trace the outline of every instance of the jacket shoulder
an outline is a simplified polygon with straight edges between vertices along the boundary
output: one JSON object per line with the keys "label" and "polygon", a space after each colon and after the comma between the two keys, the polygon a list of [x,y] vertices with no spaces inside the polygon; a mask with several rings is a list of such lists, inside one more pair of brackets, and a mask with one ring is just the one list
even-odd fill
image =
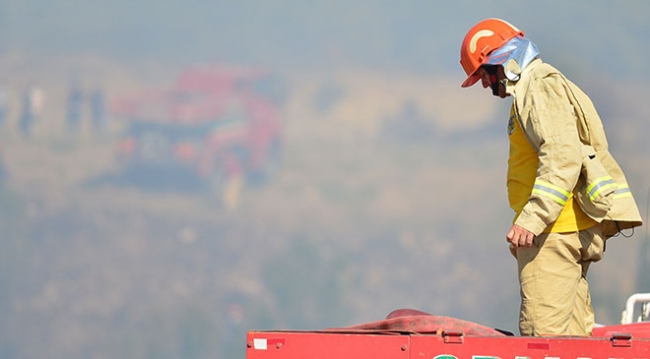
{"label": "jacket shoulder", "polygon": [[540,61],[541,62],[535,62],[528,67],[523,71],[520,79],[514,89],[527,89],[533,84],[538,83],[539,80],[547,78],[550,76],[557,76],[562,79],[564,79],[564,76],[561,72],[551,65]]}

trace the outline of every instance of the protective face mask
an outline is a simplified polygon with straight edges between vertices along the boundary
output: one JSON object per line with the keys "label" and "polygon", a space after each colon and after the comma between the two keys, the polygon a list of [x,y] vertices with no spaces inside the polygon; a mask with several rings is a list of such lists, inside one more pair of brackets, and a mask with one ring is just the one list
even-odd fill
{"label": "protective face mask", "polygon": [[506,77],[511,81],[518,81],[521,73],[539,54],[539,50],[533,42],[524,37],[514,37],[505,44],[491,53],[488,58],[485,64],[490,65],[500,65],[504,66],[504,72]]}

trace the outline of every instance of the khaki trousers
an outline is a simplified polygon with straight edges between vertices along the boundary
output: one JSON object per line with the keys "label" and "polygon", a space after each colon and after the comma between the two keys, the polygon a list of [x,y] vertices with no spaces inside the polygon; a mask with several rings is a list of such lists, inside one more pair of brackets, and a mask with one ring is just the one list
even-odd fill
{"label": "khaki trousers", "polygon": [[518,248],[514,254],[517,258],[521,295],[519,325],[520,335],[525,336],[565,335],[576,336],[590,336],[595,322],[587,280],[587,272],[590,264],[601,259],[603,255],[605,242],[599,224],[581,232],[558,233],[544,233],[534,238],[532,248]]}

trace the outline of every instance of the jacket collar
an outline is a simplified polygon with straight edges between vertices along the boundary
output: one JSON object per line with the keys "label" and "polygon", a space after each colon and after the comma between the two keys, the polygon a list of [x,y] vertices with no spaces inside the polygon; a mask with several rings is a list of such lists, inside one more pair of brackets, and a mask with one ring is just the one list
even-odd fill
{"label": "jacket collar", "polygon": [[506,88],[506,93],[511,94],[509,95],[515,96],[515,87],[519,84],[527,81],[522,81],[522,79],[526,79],[528,73],[532,71],[535,68],[541,65],[544,62],[540,58],[536,58],[531,63],[527,65],[521,73],[517,81],[506,80],[505,86]]}

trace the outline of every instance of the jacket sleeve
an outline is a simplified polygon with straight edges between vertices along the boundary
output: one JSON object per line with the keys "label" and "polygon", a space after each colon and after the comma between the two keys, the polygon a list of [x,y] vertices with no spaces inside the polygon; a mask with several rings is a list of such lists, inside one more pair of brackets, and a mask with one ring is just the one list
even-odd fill
{"label": "jacket sleeve", "polygon": [[521,100],[520,120],[527,138],[538,151],[539,165],[532,193],[515,223],[538,235],[549,225],[556,221],[560,213],[569,199],[579,177],[582,163],[581,150],[574,109],[566,94],[566,84],[560,74],[550,74],[545,77],[532,79],[529,84],[526,94]]}

